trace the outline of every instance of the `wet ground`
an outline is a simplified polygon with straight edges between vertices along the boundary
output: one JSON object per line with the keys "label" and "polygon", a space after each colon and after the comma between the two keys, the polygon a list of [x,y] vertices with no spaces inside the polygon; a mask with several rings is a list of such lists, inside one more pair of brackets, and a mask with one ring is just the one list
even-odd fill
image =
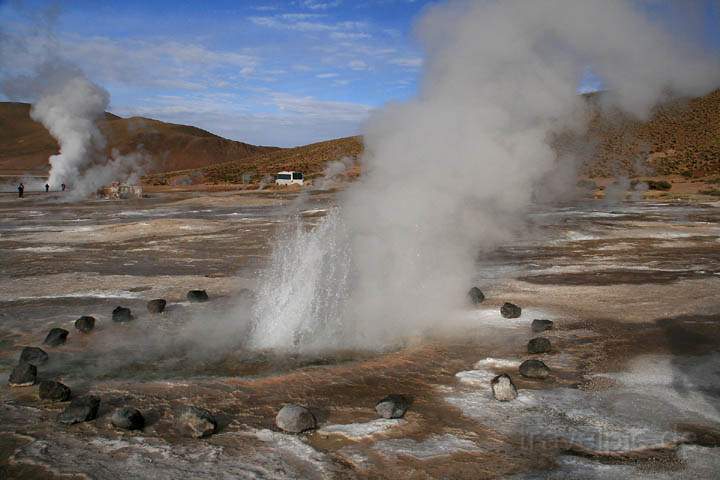
{"label": "wet ground", "polygon": [[[332,203],[332,196],[230,193],[204,194],[174,193],[136,201],[66,204],[35,194],[21,201],[7,195],[0,198],[0,478],[263,478],[714,478],[720,471],[720,208],[715,204],[625,203],[610,206],[597,202],[537,208],[517,241],[478,255],[477,282],[488,298],[481,306],[450,313],[436,330],[411,338],[402,349],[384,352],[345,352],[309,357],[246,351],[242,346],[247,334],[250,298],[240,291],[255,288],[258,273],[268,262],[271,243],[295,211],[311,227]],[[52,326],[70,330],[66,345],[47,349],[51,360],[38,371],[41,379],[59,379],[79,395],[92,392],[102,399],[99,419],[65,428],[55,421],[64,405],[39,401],[36,387],[9,388],[6,379],[24,345],[39,346]],[[185,439],[175,427],[175,411],[190,403],[216,413],[221,431],[205,440]],[[279,407],[290,402],[312,406],[321,426],[318,431],[298,436],[280,433],[272,423]],[[145,412],[149,425],[139,432],[119,432],[108,423],[113,409],[130,404]],[[412,396],[411,409],[402,420],[378,420],[373,405],[389,392]],[[555,329],[542,333],[554,344],[551,354],[527,355],[526,346],[535,317],[555,320]],[[488,381],[502,371],[511,374],[521,395],[508,404],[493,401]],[[541,358],[553,371],[547,380],[524,379],[516,373],[520,360]],[[127,324],[114,324],[109,317],[117,305],[131,307],[137,319]],[[96,331],[85,336],[72,326],[81,314],[97,317]],[[497,309],[506,300],[524,307],[521,318],[502,319]],[[202,304],[188,303],[184,294],[191,289],[206,289],[212,301]],[[151,316],[144,304],[155,297],[169,300],[166,313]]]}

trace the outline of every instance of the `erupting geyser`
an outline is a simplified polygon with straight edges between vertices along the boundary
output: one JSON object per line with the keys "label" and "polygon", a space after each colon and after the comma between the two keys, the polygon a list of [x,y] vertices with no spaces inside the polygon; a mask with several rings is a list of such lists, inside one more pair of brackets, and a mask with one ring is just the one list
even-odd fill
{"label": "erupting geyser", "polygon": [[417,26],[426,54],[425,70],[419,95],[409,102],[391,104],[374,114],[367,124],[362,178],[340,195],[340,206],[310,233],[300,229],[277,250],[256,308],[252,343],[259,347],[302,349],[349,347],[379,347],[448,319],[448,312],[459,306],[475,272],[473,261],[478,251],[508,239],[539,188],[547,199],[574,167],[574,158],[560,158],[547,142],[553,133],[564,131],[583,132],[588,119],[586,102],[577,95],[578,84],[589,68],[604,81],[603,104],[643,118],[657,102],[675,96],[702,95],[717,85],[720,75],[717,59],[704,55],[701,48],[683,44],[629,0],[587,1],[568,0],[455,2],[430,9]]}
{"label": "erupting geyser", "polygon": [[301,346],[306,349],[341,348],[344,344],[343,333],[345,329],[342,323],[349,294],[348,288],[350,269],[350,241],[339,210],[333,208],[313,231],[305,231],[299,218],[287,233],[287,237],[278,244],[273,253],[272,265],[263,275],[257,301],[254,306],[255,323],[250,345],[260,348],[295,348]]}

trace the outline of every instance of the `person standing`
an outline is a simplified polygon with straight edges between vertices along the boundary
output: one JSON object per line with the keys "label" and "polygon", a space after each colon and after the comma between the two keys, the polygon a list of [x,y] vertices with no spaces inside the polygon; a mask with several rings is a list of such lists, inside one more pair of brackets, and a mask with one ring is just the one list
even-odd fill
{"label": "person standing", "polygon": [[62,182],[61,187],[62,191],[64,192],[66,188],[66,185],[63,183]]}
{"label": "person standing", "polygon": [[49,192],[49,184],[46,183],[45,185],[45,189],[46,193]]}
{"label": "person standing", "polygon": [[19,198],[23,198],[24,188],[24,186],[22,182],[18,185],[17,189],[18,189]]}

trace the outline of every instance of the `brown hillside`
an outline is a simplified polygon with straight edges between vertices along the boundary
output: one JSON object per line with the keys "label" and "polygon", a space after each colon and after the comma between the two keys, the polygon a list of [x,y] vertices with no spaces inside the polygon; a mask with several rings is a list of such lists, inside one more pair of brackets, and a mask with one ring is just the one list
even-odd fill
{"label": "brown hillside", "polygon": [[[117,149],[122,153],[136,151],[140,147],[153,158],[151,172],[160,172],[203,167],[215,163],[219,163],[277,150],[277,147],[262,147],[225,139],[196,127],[172,124],[150,119],[135,117],[125,119],[107,112],[99,126],[108,139],[108,150]],[[32,120],[29,115],[30,105],[23,103],[0,102],[0,173],[11,175],[28,173],[35,174],[46,174],[49,168],[48,157],[58,152],[58,145],[42,125]]]}
{"label": "brown hillside", "polygon": [[[623,175],[668,175],[703,176],[720,174],[720,89],[703,97],[670,103],[656,109],[650,121],[642,122],[617,112],[601,112],[598,107],[594,112],[588,133],[580,138],[564,135],[556,138],[555,145],[559,151],[571,151],[582,158],[587,158],[582,173],[596,177]],[[110,148],[117,148],[125,154],[141,145],[155,158],[154,172],[164,173],[149,176],[146,180],[152,183],[173,183],[173,179],[184,177],[196,183],[242,183],[244,173],[252,174],[252,183],[282,170],[301,170],[310,178],[321,174],[327,162],[346,157],[357,158],[362,152],[362,137],[349,137],[293,148],[258,147],[225,139],[198,128],[139,118],[124,119],[108,113],[100,125],[110,140]],[[58,147],[42,126],[30,120],[28,104],[0,103],[0,173],[47,172],[47,157]],[[601,94],[587,95],[588,101],[595,102]]]}
{"label": "brown hillside", "polygon": [[193,177],[208,183],[242,183],[244,174],[249,173],[252,177],[252,182],[257,183],[264,177],[275,174],[279,171],[288,170],[296,170],[304,172],[307,178],[311,179],[321,174],[327,162],[338,160],[344,157],[350,157],[356,159],[362,152],[362,137],[355,136],[321,142],[299,147],[274,150],[238,160],[212,165],[199,169],[174,172],[166,175],[155,175],[147,179],[151,183],[172,183],[172,178],[185,177]]}
{"label": "brown hillside", "polygon": [[[595,110],[588,134],[579,140],[581,145],[592,145],[586,152],[589,160],[584,165],[585,173],[591,176],[614,176],[620,174],[642,174],[700,176],[720,174],[720,89],[703,97],[675,101],[656,108],[650,120],[646,122],[631,118],[616,111],[601,114],[599,109]],[[558,149],[569,148],[578,140],[566,137],[559,144]],[[597,100],[590,95],[589,101]]]}
{"label": "brown hillside", "polygon": [[[604,177],[621,175],[670,175],[674,174],[703,176],[720,174],[720,89],[703,97],[673,102],[657,108],[649,121],[642,122],[617,112],[601,113],[599,108],[594,110],[588,133],[580,138],[565,135],[558,138],[554,145],[558,151],[571,151],[582,158],[587,158],[581,173],[595,177]],[[326,162],[347,156],[357,158],[362,152],[362,137],[349,137],[290,149],[285,149],[214,165],[194,171],[175,172],[162,179],[153,179],[164,181],[178,175],[190,175],[199,180],[211,183],[240,183],[244,172],[256,173],[254,180],[281,170],[301,170],[310,178],[321,173]],[[588,101],[594,102],[598,99],[596,94],[587,96]]]}

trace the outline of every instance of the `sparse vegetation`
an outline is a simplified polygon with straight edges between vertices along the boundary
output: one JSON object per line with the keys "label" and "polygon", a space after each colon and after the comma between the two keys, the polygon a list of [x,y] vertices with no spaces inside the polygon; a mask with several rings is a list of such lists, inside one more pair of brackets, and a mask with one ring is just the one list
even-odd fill
{"label": "sparse vegetation", "polygon": [[650,190],[655,190],[666,191],[671,189],[672,185],[670,182],[663,180],[658,181],[654,180],[647,180],[645,182]]}
{"label": "sparse vegetation", "polygon": [[585,190],[590,190],[595,191],[598,187],[598,185],[594,181],[586,179],[581,179],[576,184],[578,188]]}
{"label": "sparse vegetation", "polygon": [[635,189],[639,185],[646,185],[648,190],[655,190],[666,191],[671,189],[673,185],[669,182],[664,180],[640,180],[636,179],[631,181],[630,186]]}
{"label": "sparse vegetation", "polygon": [[155,175],[157,176],[153,176],[152,180],[148,182],[151,185],[157,186],[161,186],[168,185],[168,181],[166,176],[164,175]]}
{"label": "sparse vegetation", "polygon": [[[293,148],[279,149],[224,163],[208,166],[200,169],[169,172],[165,176],[178,177],[193,174],[200,174],[207,183],[219,184],[228,183],[237,184],[246,183],[259,183],[263,178],[271,177],[279,171],[288,170],[296,170],[304,172],[306,179],[311,180],[321,175],[327,162],[334,161],[344,157],[358,158],[361,154],[363,147],[361,137],[349,137]],[[348,175],[353,176],[360,174],[357,168]],[[148,176],[146,182],[152,182],[156,176]],[[251,178],[246,177],[248,172],[254,173]]]}
{"label": "sparse vegetation", "polygon": [[720,196],[720,189],[709,189],[707,190],[703,190],[699,192],[700,194],[714,196]]}
{"label": "sparse vegetation", "polygon": [[[650,120],[643,123],[618,111],[601,113],[600,108],[596,111],[586,135],[579,137],[568,134],[556,137],[555,145],[558,151],[572,153],[588,160],[584,165],[585,173],[592,177],[609,177],[619,175],[647,175],[648,169],[658,175],[678,174],[689,178],[707,175],[717,175],[720,171],[720,89],[703,97],[676,101],[656,108]],[[600,93],[585,96],[589,102],[596,103]],[[588,145],[593,145],[593,149],[588,149]]]}

